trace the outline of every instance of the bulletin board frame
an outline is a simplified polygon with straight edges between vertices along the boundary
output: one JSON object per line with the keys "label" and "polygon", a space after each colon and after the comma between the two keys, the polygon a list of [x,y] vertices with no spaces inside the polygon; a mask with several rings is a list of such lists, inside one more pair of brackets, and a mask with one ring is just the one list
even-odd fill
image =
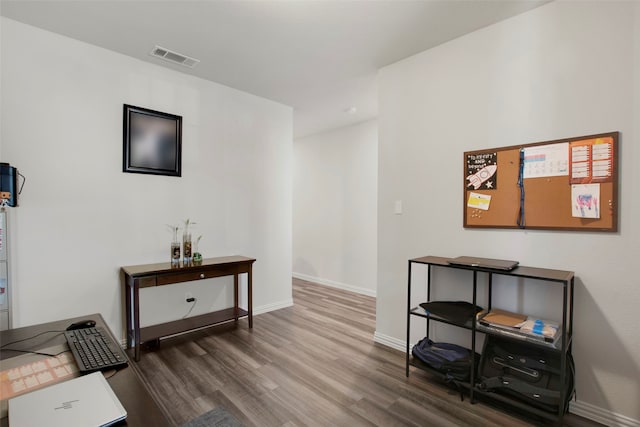
{"label": "bulletin board frame", "polygon": [[503,147],[477,150],[465,152],[463,159],[463,227],[468,228],[494,228],[617,232],[619,211],[618,182],[619,131]]}

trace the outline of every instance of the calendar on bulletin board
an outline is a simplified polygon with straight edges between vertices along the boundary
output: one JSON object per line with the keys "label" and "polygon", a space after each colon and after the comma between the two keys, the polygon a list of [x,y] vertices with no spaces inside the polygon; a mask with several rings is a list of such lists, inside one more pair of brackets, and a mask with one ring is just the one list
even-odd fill
{"label": "calendar on bulletin board", "polygon": [[619,132],[606,133],[506,147],[465,152],[463,168],[464,176],[464,228],[506,228],[599,231],[617,231],[618,213],[618,167],[617,163]]}

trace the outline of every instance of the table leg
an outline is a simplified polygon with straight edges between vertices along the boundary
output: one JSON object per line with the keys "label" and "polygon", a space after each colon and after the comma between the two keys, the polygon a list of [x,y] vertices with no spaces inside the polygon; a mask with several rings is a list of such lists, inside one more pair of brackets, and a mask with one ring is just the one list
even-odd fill
{"label": "table leg", "polygon": [[252,301],[252,266],[249,266],[248,273],[248,314],[249,328],[253,328],[253,316],[252,311],[253,306]]}
{"label": "table leg", "polygon": [[239,297],[239,292],[238,288],[239,284],[239,278],[238,273],[234,274],[234,311],[235,319],[236,323],[238,321],[239,307],[238,303]]}
{"label": "table leg", "polygon": [[138,280],[134,280],[133,295],[133,308],[134,348],[134,357],[135,361],[139,361],[140,353],[140,324],[139,301],[139,287],[137,281]]}
{"label": "table leg", "polygon": [[124,288],[125,294],[126,323],[126,348],[130,349],[133,345],[134,336],[133,338],[132,312],[132,293],[133,291],[129,283],[127,278],[125,278],[125,284]]}

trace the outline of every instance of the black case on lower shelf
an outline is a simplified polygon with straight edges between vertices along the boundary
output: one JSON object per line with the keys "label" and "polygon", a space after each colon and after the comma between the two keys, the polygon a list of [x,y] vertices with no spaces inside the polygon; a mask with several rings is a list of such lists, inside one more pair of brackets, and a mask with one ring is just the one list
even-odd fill
{"label": "black case on lower shelf", "polygon": [[[485,342],[479,369],[479,378],[478,387],[482,390],[510,396],[546,411],[557,413],[561,405],[565,413],[574,391],[574,369],[573,360],[570,353],[564,354],[548,350],[528,344],[516,342],[489,335]],[[566,357],[564,387],[561,382],[561,357]],[[562,392],[564,388],[564,402],[562,402]]]}

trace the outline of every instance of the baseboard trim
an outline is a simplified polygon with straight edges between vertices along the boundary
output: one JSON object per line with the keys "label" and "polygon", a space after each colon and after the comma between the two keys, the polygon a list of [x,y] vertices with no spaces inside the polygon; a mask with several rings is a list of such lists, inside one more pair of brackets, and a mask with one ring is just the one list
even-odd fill
{"label": "baseboard trim", "polygon": [[574,414],[608,426],[627,427],[640,427],[640,420],[635,420],[629,417],[580,401],[574,401],[570,403],[569,413],[570,412]]}
{"label": "baseboard trim", "polygon": [[301,273],[294,272],[292,275],[295,278],[312,282],[348,291],[372,297],[376,297],[376,291],[365,288],[354,286],[331,280],[312,276]]}
{"label": "baseboard trim", "polygon": [[[569,412],[582,417],[608,426],[627,427],[640,427],[640,421],[631,418],[596,406],[591,404],[579,401],[572,401],[570,404]],[[374,341],[391,348],[405,352],[406,350],[406,341],[377,332],[374,333]]]}
{"label": "baseboard trim", "polygon": [[264,305],[257,307],[253,309],[253,314],[256,315],[265,313],[293,306],[293,299],[289,298],[289,299],[282,301]]}
{"label": "baseboard trim", "polygon": [[406,342],[390,336],[384,334],[380,334],[377,330],[374,334],[374,341],[381,344],[403,352],[407,351],[406,350]]}

